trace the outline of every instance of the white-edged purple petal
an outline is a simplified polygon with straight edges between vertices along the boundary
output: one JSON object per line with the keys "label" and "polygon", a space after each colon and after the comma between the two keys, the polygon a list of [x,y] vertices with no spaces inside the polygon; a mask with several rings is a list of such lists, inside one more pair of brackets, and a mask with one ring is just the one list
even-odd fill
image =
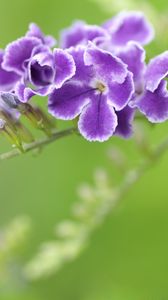
{"label": "white-edged purple petal", "polygon": [[31,88],[25,86],[24,83],[20,82],[19,81],[16,85],[15,89],[15,93],[19,100],[19,101],[24,103],[28,102],[29,99],[35,95],[32,90]]}
{"label": "white-edged purple petal", "polygon": [[33,37],[23,37],[7,45],[5,52],[3,61],[2,66],[5,70],[10,71],[16,72],[19,75],[23,75],[23,74],[25,70],[24,66],[24,62],[30,58],[32,53],[32,50],[42,42],[38,39]]}
{"label": "white-edged purple petal", "polygon": [[146,87],[149,91],[154,92],[157,88],[161,81],[163,79],[168,76],[168,51],[165,51],[165,52],[157,56],[150,61],[148,67],[147,65],[146,78]]}
{"label": "white-edged purple petal", "polygon": [[56,43],[56,42],[55,38],[49,35],[45,36],[43,32],[41,30],[37,24],[33,23],[32,22],[29,26],[29,29],[27,33],[26,34],[27,37],[35,37],[41,40],[41,42],[49,47],[54,47]]}
{"label": "white-edged purple petal", "polygon": [[115,135],[122,137],[126,139],[131,137],[133,133],[132,123],[135,113],[135,109],[130,108],[128,105],[125,108],[120,111],[117,111],[116,113],[118,120],[118,124],[115,131]]}
{"label": "white-edged purple petal", "polygon": [[118,111],[124,108],[132,98],[134,92],[134,88],[133,77],[132,73],[128,72],[128,74],[125,80],[122,84],[119,84],[115,82],[112,82],[108,87],[108,98],[112,106]]}
{"label": "white-edged purple petal", "polygon": [[28,72],[29,80],[33,85],[38,86],[42,86],[40,87],[46,86],[52,83],[54,79],[55,73],[53,61],[53,56],[51,52],[47,51],[45,51],[37,54],[31,58],[28,64]]}
{"label": "white-edged purple petal", "polygon": [[46,96],[52,92],[52,88],[49,84],[49,86],[42,87],[36,90],[31,89],[33,88],[28,87],[22,82],[21,81],[17,83],[15,87],[15,93],[19,100],[21,102],[25,103],[29,101],[30,99],[31,98],[36,95],[39,96]]}
{"label": "white-edged purple petal", "polygon": [[168,119],[168,99],[167,82],[162,80],[159,85],[157,89],[153,92],[146,90],[142,96],[138,97],[136,101],[134,106],[138,108],[147,118],[150,122],[155,123],[159,123],[163,122]]}
{"label": "white-edged purple petal", "polygon": [[102,142],[108,140],[113,134],[117,126],[117,117],[115,112],[112,106],[107,103],[107,99],[106,96],[101,93],[99,95],[95,95],[94,100],[92,97],[92,100],[83,110],[79,118],[78,127],[81,134],[89,141],[97,141]]}
{"label": "white-edged purple petal", "polygon": [[107,30],[108,30],[111,35],[111,43],[115,46],[120,47],[126,45],[128,41],[134,41],[138,42],[143,45],[148,44],[153,39],[154,35],[154,31],[152,26],[146,18],[142,12],[136,11],[125,11],[120,13],[110,20],[109,20],[102,26]]}
{"label": "white-edged purple petal", "polygon": [[51,49],[47,46],[43,44],[39,44],[39,45],[35,47],[32,51],[31,57],[35,56],[37,54],[42,53],[46,53],[44,52],[48,53],[51,52]]}
{"label": "white-edged purple petal", "polygon": [[54,57],[54,65],[56,72],[54,80],[54,83],[56,88],[60,88],[64,83],[75,75],[76,69],[75,63],[73,57],[67,51],[60,49],[56,48],[58,49],[54,49],[53,55]]}
{"label": "white-edged purple petal", "polygon": [[87,45],[88,41],[93,41],[98,38],[104,38],[108,35],[106,31],[102,27],[94,25],[87,25],[85,22],[81,21],[76,21],[70,27],[65,29],[61,32],[60,41],[60,46],[63,48],[67,48],[74,47],[78,45]]}
{"label": "white-edged purple petal", "polygon": [[2,66],[2,65],[4,54],[3,50],[0,50],[0,91],[9,91],[13,89],[16,83],[20,78],[20,76],[14,72],[9,72],[3,69]]}
{"label": "white-edged purple petal", "polygon": [[85,39],[84,29],[83,28],[85,27],[86,23],[82,21],[76,21],[69,27],[61,31],[60,38],[60,47],[63,48],[68,48],[82,44]]}
{"label": "white-edged purple petal", "polygon": [[90,94],[91,90],[86,86],[81,86],[81,85],[71,81],[66,83],[59,89],[55,89],[49,96],[48,109],[50,113],[54,116],[59,119],[68,120],[74,119],[76,117],[80,114],[83,108],[90,100]]}
{"label": "white-edged purple petal", "polygon": [[133,74],[133,78],[135,85],[136,91],[139,92],[141,91],[143,86],[144,80],[144,74],[146,69],[145,60],[145,51],[140,44],[139,44],[135,42],[128,42],[128,44],[126,46],[119,50],[119,51],[117,54],[118,57],[128,66],[128,70],[132,72]]}
{"label": "white-edged purple petal", "polygon": [[92,66],[86,66],[84,62],[84,55],[86,48],[87,47],[82,46],[78,46],[76,47],[72,47],[68,49],[68,53],[72,55],[73,58],[75,63],[76,69],[75,75],[73,76],[73,80],[84,82],[86,82],[86,84],[88,84],[95,74],[94,70],[93,70]]}
{"label": "white-edged purple petal", "polygon": [[124,82],[125,79],[127,74],[127,67],[118,57],[114,56],[109,52],[101,49],[97,47],[92,43],[89,43],[89,47],[85,50],[84,57],[84,61],[85,65],[90,66],[92,66],[96,73],[96,77],[100,78],[103,82],[108,84],[112,81],[114,81],[120,83]]}

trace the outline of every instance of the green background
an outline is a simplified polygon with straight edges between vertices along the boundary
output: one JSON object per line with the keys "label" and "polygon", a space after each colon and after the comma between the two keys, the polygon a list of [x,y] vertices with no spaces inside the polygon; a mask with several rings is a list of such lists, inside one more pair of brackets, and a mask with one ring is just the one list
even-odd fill
{"label": "green background", "polygon": [[[65,266],[60,272],[45,280],[41,280],[31,284],[27,288],[0,294],[0,300],[18,300],[22,299],[29,300],[114,300],[121,300],[152,299],[164,300],[168,299],[168,184],[168,153],[161,161],[140,180],[123,201],[106,220],[93,236],[87,249],[73,262]],[[33,221],[33,230],[25,256],[29,258],[36,252],[40,243],[53,237],[53,227],[61,220],[69,217],[72,204],[77,200],[76,188],[82,181],[91,183],[93,171],[99,166],[106,168],[111,176],[115,178],[115,171],[105,155],[108,147],[114,144],[120,145],[130,160],[136,162],[137,158],[136,149],[133,142],[123,141],[115,138],[106,143],[90,143],[76,136],[72,136],[60,140],[47,147],[40,155],[35,157],[30,154],[0,163],[0,225],[7,223],[14,217],[22,214],[29,215]],[[57,36],[60,29],[68,25],[75,19],[83,19],[90,23],[100,23],[111,16],[96,4],[86,0],[56,1],[30,0],[26,1],[20,0],[9,1],[0,0],[0,42],[2,48],[7,43],[24,34],[30,21],[37,22],[42,28],[44,32]],[[168,133],[167,123],[150,130],[151,139],[155,143]],[[166,1],[152,0],[152,4],[161,12],[166,9]],[[11,147],[1,138],[0,144],[1,152]],[[165,28],[165,40],[168,35],[167,28]],[[159,44],[161,51],[166,49]],[[127,9],[126,4],[122,9]],[[155,54],[155,48],[151,49]]]}

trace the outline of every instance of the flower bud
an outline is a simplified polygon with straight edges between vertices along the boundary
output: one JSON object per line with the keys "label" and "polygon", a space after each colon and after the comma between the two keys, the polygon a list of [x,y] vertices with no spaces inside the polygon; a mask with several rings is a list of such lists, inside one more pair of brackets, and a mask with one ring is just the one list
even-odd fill
{"label": "flower bud", "polygon": [[14,125],[16,126],[16,131],[17,129],[18,135],[19,135],[21,140],[26,143],[32,143],[34,140],[34,138],[30,131],[20,122],[18,122]]}
{"label": "flower bud", "polygon": [[11,118],[10,117],[7,112],[4,112],[0,111],[0,131],[8,140],[11,144],[16,146],[21,152],[24,152],[22,144],[22,141],[20,135],[18,133],[13,119]]}
{"label": "flower bud", "polygon": [[36,129],[39,129],[45,132],[46,135],[49,136],[51,135],[51,129],[50,129],[47,121],[46,120],[46,116],[44,119],[44,113],[38,108],[34,107],[27,103],[21,103],[18,105],[18,109],[21,114],[25,116]]}
{"label": "flower bud", "polygon": [[20,102],[19,101],[16,95],[12,93],[8,92],[3,92],[5,93],[1,93],[1,98],[4,102],[6,104],[10,107],[9,108],[13,109],[17,109]]}
{"label": "flower bud", "polygon": [[0,120],[0,130],[4,128],[5,126],[5,122],[6,124],[5,120],[1,119]]}

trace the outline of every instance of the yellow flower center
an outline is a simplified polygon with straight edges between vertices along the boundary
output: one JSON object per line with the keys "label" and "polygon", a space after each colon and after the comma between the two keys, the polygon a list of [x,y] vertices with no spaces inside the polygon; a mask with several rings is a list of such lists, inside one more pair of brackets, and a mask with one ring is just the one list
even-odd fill
{"label": "yellow flower center", "polygon": [[98,82],[96,87],[102,94],[106,89],[106,87],[103,83],[99,82]]}

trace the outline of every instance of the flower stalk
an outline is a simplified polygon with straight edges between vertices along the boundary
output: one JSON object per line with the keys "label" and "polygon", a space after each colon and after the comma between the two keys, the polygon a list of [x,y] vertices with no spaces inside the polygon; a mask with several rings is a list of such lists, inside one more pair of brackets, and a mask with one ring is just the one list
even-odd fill
{"label": "flower stalk", "polygon": [[37,140],[24,146],[23,147],[23,151],[20,151],[21,150],[16,148],[8,152],[4,153],[3,152],[0,156],[0,161],[9,159],[20,155],[21,153],[21,152],[25,153],[30,152],[36,149],[41,149],[45,146],[59,139],[73,134],[77,132],[77,129],[74,127],[72,127],[67,129],[58,131],[59,130],[55,130],[53,131],[51,136],[40,139]]}

